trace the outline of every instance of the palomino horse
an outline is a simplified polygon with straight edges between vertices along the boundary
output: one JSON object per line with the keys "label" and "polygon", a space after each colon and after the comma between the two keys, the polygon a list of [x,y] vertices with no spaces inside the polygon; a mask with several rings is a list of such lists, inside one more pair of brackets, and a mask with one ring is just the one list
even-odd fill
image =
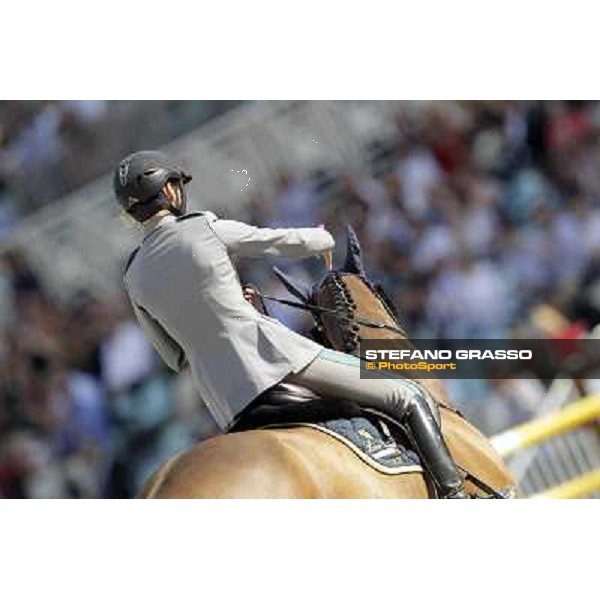
{"label": "palomino horse", "polygon": [[[146,482],[139,496],[143,498],[433,498],[436,493],[421,470],[392,475],[376,470],[336,438],[310,426],[283,426],[242,431],[212,438],[169,460]],[[391,339],[406,338],[392,305],[366,278],[360,258],[360,249],[354,233],[349,229],[348,255],[343,271],[331,271],[317,289],[307,292],[282,273],[277,273],[288,289],[303,302],[300,306],[312,311],[316,321],[315,335],[324,345],[357,355],[361,337]],[[466,486],[472,497],[489,497],[488,493],[501,490],[508,496],[514,495],[515,484],[502,460],[486,438],[455,411],[441,382],[431,380],[419,380],[437,402],[444,436],[455,460],[471,477]]]}

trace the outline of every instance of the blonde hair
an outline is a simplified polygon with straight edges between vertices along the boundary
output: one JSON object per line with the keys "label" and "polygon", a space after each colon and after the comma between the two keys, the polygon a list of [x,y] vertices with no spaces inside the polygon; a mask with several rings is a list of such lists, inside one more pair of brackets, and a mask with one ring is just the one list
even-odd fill
{"label": "blonde hair", "polygon": [[142,224],[135,219],[129,214],[125,210],[121,209],[119,215],[119,219],[126,229],[138,231],[142,230]]}

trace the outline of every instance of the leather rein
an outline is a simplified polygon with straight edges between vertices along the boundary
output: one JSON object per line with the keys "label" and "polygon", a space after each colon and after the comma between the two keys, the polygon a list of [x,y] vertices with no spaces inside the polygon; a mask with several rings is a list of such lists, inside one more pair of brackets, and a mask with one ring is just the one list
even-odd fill
{"label": "leather rein", "polygon": [[405,330],[398,326],[397,327],[376,321],[359,317],[352,317],[341,314],[336,309],[331,309],[308,303],[304,303],[283,299],[265,294],[257,290],[254,290],[255,294],[262,299],[276,302],[313,313],[327,314],[341,321],[349,322],[353,322],[366,327],[389,330],[404,336],[408,337]]}

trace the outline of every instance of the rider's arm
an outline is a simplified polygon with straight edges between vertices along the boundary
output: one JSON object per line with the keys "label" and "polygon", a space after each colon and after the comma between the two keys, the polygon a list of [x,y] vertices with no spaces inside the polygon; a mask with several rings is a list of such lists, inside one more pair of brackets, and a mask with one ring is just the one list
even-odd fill
{"label": "rider's arm", "polygon": [[333,248],[335,243],[333,237],[324,228],[262,228],[231,220],[219,219],[212,215],[207,220],[215,233],[227,247],[229,252],[238,256],[256,257],[267,256],[293,258],[304,258],[316,255],[320,255]]}
{"label": "rider's arm", "polygon": [[133,310],[144,332],[149,339],[156,350],[166,364],[177,373],[185,366],[186,360],[185,354],[180,346],[175,342],[158,322],[142,307],[132,301]]}

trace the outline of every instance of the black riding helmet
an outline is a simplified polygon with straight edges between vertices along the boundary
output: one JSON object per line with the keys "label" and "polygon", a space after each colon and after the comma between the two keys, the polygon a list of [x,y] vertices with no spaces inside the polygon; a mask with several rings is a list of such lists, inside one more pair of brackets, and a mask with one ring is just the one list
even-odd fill
{"label": "black riding helmet", "polygon": [[[192,178],[184,172],[182,168],[161,152],[151,151],[141,151],[132,154],[123,159],[115,171],[113,183],[114,191],[120,204],[126,212],[138,221],[143,222],[164,208],[178,215],[185,214],[186,204],[186,197],[184,187]],[[161,190],[168,181],[174,181],[180,183],[182,202],[180,208],[173,207]]]}

